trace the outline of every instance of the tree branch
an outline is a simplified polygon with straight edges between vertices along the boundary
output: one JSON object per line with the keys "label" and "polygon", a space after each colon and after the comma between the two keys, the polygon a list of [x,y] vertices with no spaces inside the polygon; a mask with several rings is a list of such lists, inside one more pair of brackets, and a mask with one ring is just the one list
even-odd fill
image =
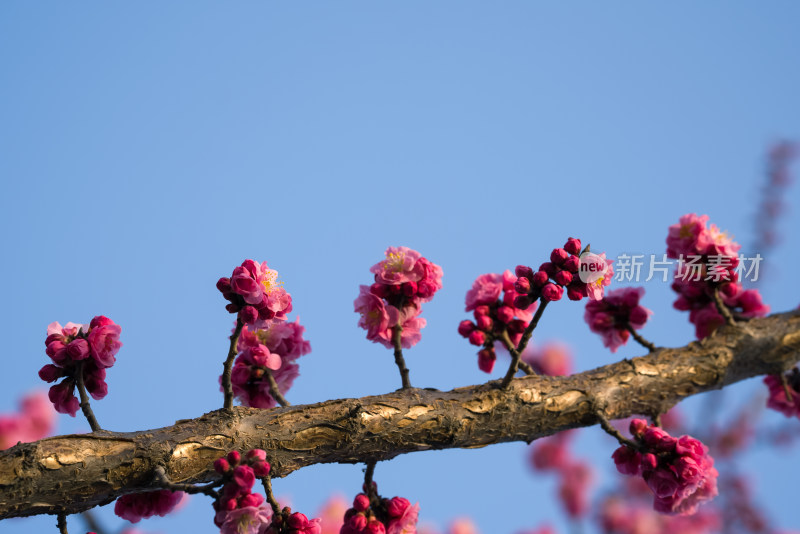
{"label": "tree branch", "polygon": [[231,450],[266,449],[274,477],[282,477],[300,468],[319,463],[358,463],[390,459],[400,454],[431,449],[472,448],[509,441],[529,441],[567,429],[598,424],[595,407],[603,407],[601,415],[610,420],[637,414],[663,413],[685,397],[726,386],[753,376],[783,373],[800,359],[800,310],[719,328],[710,338],[677,349],[662,348],[646,356],[623,361],[567,377],[528,376],[514,379],[507,390],[496,388],[496,382],[446,391],[412,388],[382,395],[263,410],[241,407],[217,411],[164,428],[133,433],[95,432],[90,434],[53,437],[29,444],[20,444],[0,453],[0,518],[78,512],[107,503],[126,493],[157,489],[153,473],[160,465],[174,483],[203,483],[220,479],[211,463]]}

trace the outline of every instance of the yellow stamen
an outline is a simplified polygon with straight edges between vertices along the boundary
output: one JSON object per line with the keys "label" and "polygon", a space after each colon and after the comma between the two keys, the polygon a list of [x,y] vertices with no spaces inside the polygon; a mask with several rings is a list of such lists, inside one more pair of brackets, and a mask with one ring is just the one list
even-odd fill
{"label": "yellow stamen", "polygon": [[279,287],[283,286],[283,282],[277,280],[278,273],[274,270],[266,270],[266,278],[260,282],[264,287],[265,293],[270,294],[274,290]]}
{"label": "yellow stamen", "polygon": [[386,259],[383,263],[385,271],[396,272],[402,272],[404,265],[405,252],[396,253],[392,252],[387,254]]}

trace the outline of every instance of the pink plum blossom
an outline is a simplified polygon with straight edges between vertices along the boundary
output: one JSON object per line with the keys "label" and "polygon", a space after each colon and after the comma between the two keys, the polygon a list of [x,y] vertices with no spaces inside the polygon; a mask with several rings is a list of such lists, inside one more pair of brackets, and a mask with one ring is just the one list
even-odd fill
{"label": "pink plum blossom", "polygon": [[250,506],[239,508],[232,510],[225,515],[225,519],[220,526],[220,534],[263,534],[267,532],[272,518],[272,510],[267,506],[262,505],[260,506]]}
{"label": "pink plum blossom", "polygon": [[276,270],[269,269],[266,262],[258,263],[249,259],[244,261],[242,265],[235,268],[230,278],[221,278],[217,283],[217,288],[229,303],[225,308],[231,313],[237,313],[240,321],[256,328],[265,328],[273,322],[285,320],[288,313],[292,311],[292,302],[291,295],[283,288],[282,283],[278,281],[278,274]]}
{"label": "pink plum blossom", "polygon": [[466,302],[465,311],[471,311],[480,305],[487,305],[495,303],[500,297],[503,290],[503,279],[502,275],[494,273],[488,273],[479,276],[473,284],[471,289],[466,293]]}
{"label": "pink plum blossom", "polygon": [[619,473],[635,476],[641,475],[654,495],[654,509],[661,513],[682,515],[694,513],[699,505],[714,498],[717,494],[717,471],[713,466],[714,462],[707,449],[700,441],[690,436],[674,438],[661,428],[646,424],[644,420],[634,419],[631,423],[631,432],[639,448],[635,451],[624,444],[614,452],[613,457]]}
{"label": "pink plum blossom", "polygon": [[416,527],[418,519],[419,507],[418,503],[412,506],[407,506],[400,516],[391,520],[386,531],[386,534],[416,534]]}
{"label": "pink plum blossom", "polygon": [[118,498],[115,505],[114,510],[116,515],[133,523],[137,523],[142,519],[146,519],[156,515],[163,517],[178,508],[186,496],[185,492],[174,492],[167,490],[157,490],[148,492],[128,494]]}
{"label": "pink plum blossom", "polygon": [[48,399],[47,395],[42,392],[34,392],[28,394],[19,401],[19,412],[10,414],[0,414],[0,450],[6,449],[20,442],[33,442],[48,436],[52,432],[55,422],[55,413]]}
{"label": "pink plum blossom", "polygon": [[385,253],[385,259],[370,268],[370,272],[374,274],[376,282],[387,285],[398,285],[408,282],[416,282],[422,279],[425,274],[425,265],[417,261],[422,258],[420,253],[407,247],[388,247]]}
{"label": "pink plum blossom", "polygon": [[587,302],[584,318],[592,331],[601,335],[604,346],[609,348],[612,352],[616,352],[617,348],[627,343],[630,333],[627,328],[629,326],[636,330],[641,329],[645,324],[652,312],[638,304],[644,293],[644,288],[638,288],[623,288],[611,291],[601,299]]}
{"label": "pink plum blossom", "polygon": [[105,316],[95,316],[88,325],[69,323],[63,327],[57,322],[48,325],[45,342],[47,354],[53,362],[42,367],[39,372],[40,378],[51,383],[62,379],[60,383],[51,386],[48,396],[57,411],[74,417],[79,407],[79,402],[74,393],[77,381],[77,371],[81,369],[83,381],[88,392],[92,397],[99,400],[107,395],[107,386],[105,382],[106,370],[114,364],[115,356],[122,344],[119,340],[121,327]]}
{"label": "pink plum blossom", "polygon": [[788,417],[796,417],[800,418],[800,380],[800,371],[795,367],[786,378],[787,384],[791,399],[787,398],[781,375],[767,375],[763,381],[767,385],[769,394],[767,401],[767,407],[777,411]]}

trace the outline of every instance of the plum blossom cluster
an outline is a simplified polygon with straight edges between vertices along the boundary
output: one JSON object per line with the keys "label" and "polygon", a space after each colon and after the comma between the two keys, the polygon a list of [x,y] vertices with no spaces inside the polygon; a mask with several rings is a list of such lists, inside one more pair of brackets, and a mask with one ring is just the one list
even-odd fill
{"label": "plum blossom cluster", "polygon": [[641,419],[633,419],[630,425],[630,431],[635,440],[635,448],[628,445],[621,445],[612,455],[619,473],[642,477],[654,495],[654,509],[661,513],[681,515],[694,513],[700,503],[713,499],[717,494],[717,471],[713,466],[714,462],[707,449],[700,441],[687,435],[675,438],[659,427],[652,425]]}
{"label": "plum blossom cluster", "polygon": [[741,246],[713,224],[707,225],[708,215],[698,216],[692,213],[682,216],[677,224],[670,226],[666,241],[668,258],[679,260],[672,288],[679,295],[673,305],[676,309],[689,312],[689,320],[695,327],[697,339],[701,339],[709,335],[726,321],[715,303],[715,294],[719,295],[724,306],[732,310],[734,316],[745,318],[761,317],[769,313],[769,306],[763,304],[760,293],[754,289],[744,290],[739,280],[738,264],[739,258],[737,253]]}
{"label": "plum blossom cluster", "polygon": [[605,258],[605,253],[598,255],[586,252],[581,253],[581,240],[569,237],[563,248],[556,248],[551,253],[549,262],[542,263],[536,272],[531,267],[520,265],[515,270],[517,278],[515,287],[520,296],[516,305],[523,308],[540,298],[545,301],[557,301],[561,299],[565,290],[570,300],[578,301],[586,297],[597,301],[603,296],[604,288],[610,284],[613,277],[612,261]]}
{"label": "plum blossom cluster", "polygon": [[358,325],[367,331],[367,339],[390,348],[394,346],[393,333],[400,328],[400,343],[403,348],[411,348],[421,339],[421,330],[426,324],[426,320],[420,317],[422,310],[422,303],[429,302],[437,291],[442,288],[441,278],[443,273],[441,267],[422,257],[420,253],[407,247],[388,247],[385,253],[385,259],[370,268],[370,272],[374,274],[374,283],[370,286],[360,285],[359,295],[354,302],[355,312],[360,314]]}
{"label": "plum blossom cluster", "polygon": [[224,457],[217,459],[214,463],[214,470],[222,476],[223,485],[218,497],[213,504],[215,512],[214,522],[220,529],[221,534],[321,534],[320,519],[309,520],[303,513],[292,513],[288,507],[279,513],[274,513],[273,509],[265,504],[265,498],[260,494],[252,491],[257,478],[268,478],[271,468],[266,459],[266,451],[259,449],[251,449],[244,457],[237,451],[231,451]]}
{"label": "plum blossom cluster", "polygon": [[584,517],[589,509],[589,492],[593,477],[592,468],[584,461],[573,457],[569,449],[569,442],[576,431],[572,430],[536,440],[531,449],[530,461],[534,470],[544,472],[551,471],[555,473],[559,479],[558,496],[567,515],[574,519]]}
{"label": "plum blossom cluster", "polygon": [[39,372],[40,378],[49,383],[62,379],[60,383],[51,386],[48,397],[58,412],[75,416],[80,404],[74,393],[80,370],[83,383],[93,398],[97,400],[104,398],[107,394],[107,386],[105,382],[106,370],[115,364],[115,356],[122,345],[119,339],[121,327],[105,316],[95,316],[87,326],[69,322],[63,327],[57,322],[52,323],[47,327],[46,352],[53,362],[42,367]]}
{"label": "plum blossom cluster", "polygon": [[263,534],[269,526],[273,515],[272,509],[265,505],[265,498],[260,494],[252,491],[257,477],[269,476],[270,466],[266,459],[266,452],[260,449],[252,449],[244,457],[237,451],[231,451],[224,457],[217,459],[214,463],[214,470],[222,476],[223,485],[218,497],[212,505],[215,511],[214,522],[221,530],[221,534]]}
{"label": "plum blossom cluster", "polygon": [[216,286],[225,299],[229,301],[225,308],[231,313],[237,313],[240,321],[255,328],[265,328],[273,321],[281,321],[286,319],[286,314],[292,311],[292,300],[291,296],[278,281],[278,272],[268,268],[267,262],[258,263],[251,259],[247,259],[240,266],[235,268],[230,278],[220,278]]}
{"label": "plum blossom cluster", "polygon": [[607,295],[599,300],[587,302],[584,318],[592,332],[599,334],[602,338],[604,346],[610,349],[612,353],[627,342],[631,334],[630,330],[638,330],[643,328],[652,312],[638,303],[644,294],[644,287],[624,288],[609,291]]}
{"label": "plum blossom cluster", "polygon": [[0,450],[4,450],[20,442],[34,442],[47,436],[52,432],[55,421],[55,413],[46,395],[42,392],[34,392],[23,397],[19,403],[19,412],[7,414],[0,414]]}
{"label": "plum blossom cluster", "polygon": [[125,495],[118,498],[115,504],[114,511],[116,515],[133,523],[137,523],[142,519],[147,519],[156,515],[162,517],[174,511],[184,504],[187,495],[182,491],[159,490]]}
{"label": "plum blossom cluster", "polygon": [[237,345],[238,354],[232,369],[231,380],[234,395],[246,406],[265,409],[276,405],[276,401],[270,392],[270,386],[267,375],[268,369],[272,374],[282,395],[286,393],[299,373],[299,367],[295,360],[311,351],[310,343],[303,338],[304,328],[297,319],[293,322],[283,321],[273,322],[262,329],[247,326],[243,327]]}
{"label": "plum blossom cluster", "polygon": [[[764,383],[768,386],[769,395],[767,402],[767,407],[777,411],[788,417],[796,417],[800,418],[800,370],[796,367],[782,377],[781,375],[769,375],[764,378]],[[791,398],[787,398],[787,391],[788,393]]]}
{"label": "plum blossom cluster", "polygon": [[459,334],[468,339],[471,344],[482,347],[478,354],[478,368],[487,373],[491,373],[495,365],[496,357],[494,346],[495,341],[508,340],[516,348],[536,309],[536,302],[527,302],[524,308],[517,307],[520,295],[515,289],[516,276],[507,269],[503,274],[490,273],[481,275],[474,281],[472,288],[467,292],[465,311],[473,311],[475,321],[465,320],[460,323],[458,329]]}
{"label": "plum blossom cluster", "polygon": [[412,506],[407,499],[400,497],[394,497],[390,499],[382,499],[376,496],[372,501],[366,494],[360,493],[354,499],[353,506],[345,512],[344,523],[339,534],[416,534],[419,509],[418,503]]}

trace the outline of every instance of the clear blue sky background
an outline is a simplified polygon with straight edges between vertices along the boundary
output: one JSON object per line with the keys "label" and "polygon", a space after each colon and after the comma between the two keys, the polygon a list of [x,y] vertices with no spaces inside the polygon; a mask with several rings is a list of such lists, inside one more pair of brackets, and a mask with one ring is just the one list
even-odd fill
{"label": "clear blue sky background", "polygon": [[[609,253],[663,253],[666,228],[686,212],[705,213],[747,245],[753,238],[753,219],[767,146],[780,137],[800,139],[799,4],[790,0],[765,2],[489,2],[466,1],[414,2],[27,2],[7,0],[0,4],[0,216],[4,302],[0,315],[5,332],[0,411],[11,411],[20,395],[43,384],[35,374],[46,361],[43,342],[48,322],[84,322],[101,313],[122,324],[124,346],[108,376],[110,394],[94,408],[101,423],[110,430],[131,431],[164,426],[220,407],[217,381],[232,321],[213,283],[246,258],[265,260],[280,272],[313,347],[288,398],[296,404],[386,392],[400,385],[389,351],[364,339],[351,303],[387,245],[410,245],[444,268],[444,288],[424,310],[428,323],[422,341],[407,353],[413,384],[444,389],[483,381],[473,348],[456,334],[465,292],[478,274],[541,262],[570,235]],[[486,534],[504,534],[548,520],[564,531],[550,478],[537,480],[526,468],[524,444],[512,444],[471,451],[418,453],[379,465],[376,476],[383,492],[421,501],[423,519],[440,523],[470,513]],[[548,308],[536,338],[570,340],[581,370],[643,352],[630,346],[612,356],[582,322],[583,305],[566,301]],[[757,497],[785,528],[792,525],[798,464],[795,451],[753,454]],[[362,476],[359,466],[325,466],[301,470],[274,486],[310,515],[334,489],[353,497]],[[782,225],[786,243],[768,259],[776,266],[762,289],[774,311],[796,307],[798,200],[798,186],[786,197],[793,209]],[[645,304],[656,312],[644,333],[661,345],[683,345],[694,337],[685,315],[672,310],[668,284],[649,282]],[[215,533],[209,501],[197,497],[182,513],[143,525],[148,531]],[[577,449],[597,459],[600,488],[611,482],[611,441],[594,428],[582,432]],[[0,522],[1,533],[56,532],[52,517]],[[84,421],[61,416],[58,433],[87,431]],[[748,399],[753,383],[734,388],[726,400]],[[100,515],[111,529],[122,524],[106,509]],[[73,517],[72,532],[85,531]]]}

